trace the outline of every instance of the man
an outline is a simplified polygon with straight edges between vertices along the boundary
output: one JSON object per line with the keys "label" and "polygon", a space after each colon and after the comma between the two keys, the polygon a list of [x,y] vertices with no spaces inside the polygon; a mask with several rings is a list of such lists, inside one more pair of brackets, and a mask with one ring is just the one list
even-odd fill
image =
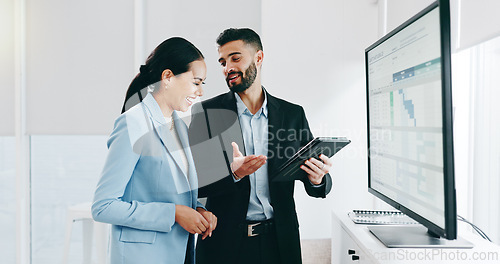
{"label": "man", "polygon": [[[198,240],[196,260],[199,264],[281,263],[285,264],[301,263],[301,256],[298,223],[293,196],[295,181],[273,182],[273,178],[276,174],[276,169],[304,145],[313,139],[304,111],[301,107],[272,96],[261,85],[261,71],[264,55],[260,38],[251,28],[236,29],[230,28],[221,33],[217,40],[219,59],[230,92],[218,96],[193,106],[193,116],[190,128],[190,142],[200,182],[199,197],[207,197],[206,208],[218,217],[217,230],[206,240]],[[302,179],[306,192],[313,197],[326,197],[331,188],[331,178],[328,173],[332,162],[323,154],[319,160],[312,158],[300,167],[309,175]]]}

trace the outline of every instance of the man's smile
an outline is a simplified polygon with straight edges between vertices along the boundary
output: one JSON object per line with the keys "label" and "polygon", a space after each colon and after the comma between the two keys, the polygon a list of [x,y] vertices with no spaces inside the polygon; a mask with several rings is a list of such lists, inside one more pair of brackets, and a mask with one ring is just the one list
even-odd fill
{"label": "man's smile", "polygon": [[227,78],[227,82],[231,84],[236,82],[239,78],[240,76],[241,78],[241,74],[236,72],[234,73],[229,74]]}

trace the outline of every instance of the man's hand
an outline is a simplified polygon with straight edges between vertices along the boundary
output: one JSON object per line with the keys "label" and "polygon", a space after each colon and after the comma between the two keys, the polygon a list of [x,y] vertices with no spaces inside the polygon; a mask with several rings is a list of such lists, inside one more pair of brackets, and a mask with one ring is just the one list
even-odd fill
{"label": "man's hand", "polygon": [[266,163],[267,157],[263,155],[255,156],[257,155],[244,156],[239,150],[238,145],[234,142],[232,142],[233,152],[233,161],[230,166],[237,179],[240,179],[257,171],[260,167]]}
{"label": "man's hand", "polygon": [[204,209],[200,207],[199,207],[195,210],[197,211],[206,219],[209,224],[209,226],[203,233],[202,240],[204,240],[207,236],[211,237],[212,235],[212,231],[216,228],[217,224],[217,217],[211,212]]}
{"label": "man's hand", "polygon": [[190,207],[183,205],[175,205],[175,221],[180,225],[187,231],[192,234],[201,234],[207,230],[210,226],[209,222],[198,212]]}
{"label": "man's hand", "polygon": [[328,172],[329,174],[329,169],[331,168],[332,164],[331,160],[325,155],[321,154],[319,158],[323,161],[320,161],[314,158],[310,158],[310,159],[305,161],[305,165],[301,165],[301,167],[300,168],[308,173],[308,177],[311,183],[317,185],[321,184],[323,178]]}

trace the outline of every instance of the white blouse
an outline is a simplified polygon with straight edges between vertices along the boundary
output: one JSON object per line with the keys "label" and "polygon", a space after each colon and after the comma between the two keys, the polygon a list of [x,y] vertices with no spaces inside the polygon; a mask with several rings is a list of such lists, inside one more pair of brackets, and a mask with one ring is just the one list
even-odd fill
{"label": "white blouse", "polygon": [[187,177],[189,170],[189,168],[186,154],[184,148],[183,148],[179,137],[173,121],[171,116],[169,117],[165,117],[166,122],[169,129],[168,130],[171,134],[174,139],[175,139],[176,147],[177,147],[175,151],[179,151],[180,153],[181,159],[184,166],[181,168]]}

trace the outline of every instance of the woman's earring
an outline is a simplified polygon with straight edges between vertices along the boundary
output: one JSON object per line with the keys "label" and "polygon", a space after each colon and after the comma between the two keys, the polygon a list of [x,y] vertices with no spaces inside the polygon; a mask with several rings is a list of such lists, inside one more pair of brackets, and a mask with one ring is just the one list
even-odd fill
{"label": "woman's earring", "polygon": [[164,85],[166,89],[169,89],[169,83],[168,78],[164,77],[166,78],[163,78],[162,83],[163,81],[165,85]]}

